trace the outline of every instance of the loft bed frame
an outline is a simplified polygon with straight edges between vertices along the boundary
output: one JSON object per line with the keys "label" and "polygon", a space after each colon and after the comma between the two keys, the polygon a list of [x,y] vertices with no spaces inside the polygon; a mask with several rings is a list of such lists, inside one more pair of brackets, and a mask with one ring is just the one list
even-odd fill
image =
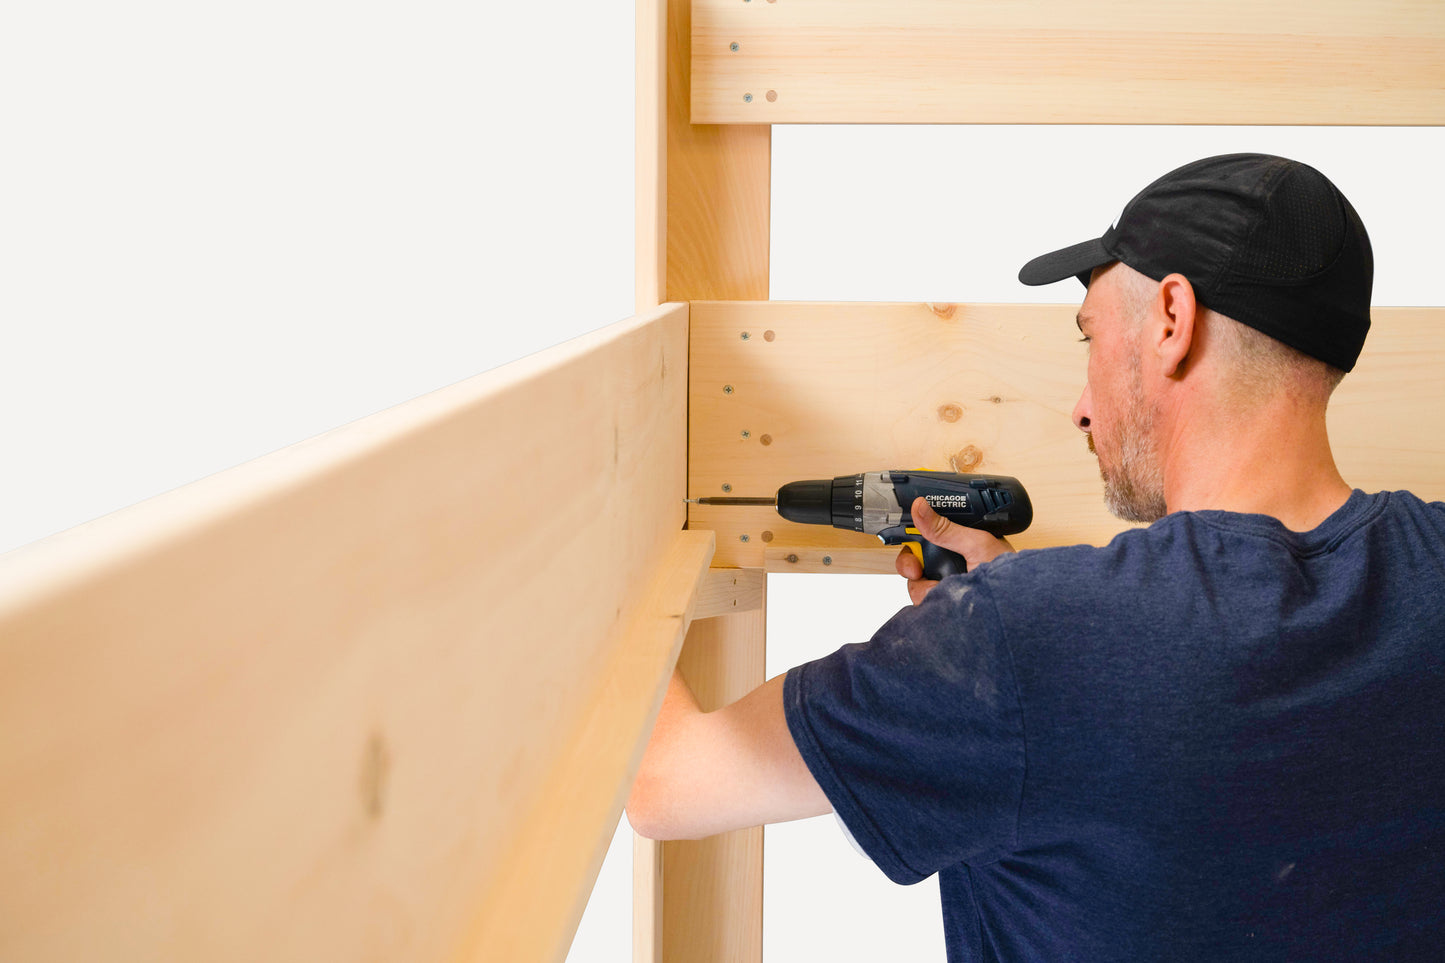
{"label": "loft bed frame", "polygon": [[[685,495],[768,491],[789,480],[888,464],[1006,472],[1027,479],[1038,519],[1019,547],[1106,541],[1123,527],[1100,504],[1096,468],[1074,439],[1068,417],[1082,376],[1068,334],[1072,305],[769,302],[770,124],[777,123],[1445,124],[1445,7],[1433,0],[1152,3],[1135,0],[1017,0],[1007,3],[924,0],[637,0],[637,316],[0,557],[0,958],[563,960],[579,922],[676,663],[709,711],[764,682],[766,571],[892,572],[892,553],[864,535],[787,523],[768,510],[684,510]],[[1445,498],[1445,426],[1423,414],[1444,402],[1445,308],[1378,308],[1361,362],[1336,393],[1329,425],[1340,470],[1357,485]],[[758,827],[695,841],[634,840],[634,954],[639,963],[761,959],[763,829]],[[535,568],[517,566],[514,542],[497,535],[495,505],[538,505]]]}

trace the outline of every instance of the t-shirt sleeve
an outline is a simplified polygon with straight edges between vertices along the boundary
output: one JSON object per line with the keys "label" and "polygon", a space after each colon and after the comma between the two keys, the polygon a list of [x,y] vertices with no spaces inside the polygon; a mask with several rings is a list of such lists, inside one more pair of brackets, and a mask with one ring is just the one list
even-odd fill
{"label": "t-shirt sleeve", "polygon": [[785,718],[800,753],[843,822],[876,865],[894,882],[911,885],[955,863],[989,861],[1014,847],[1025,763],[1024,734],[1011,657],[1001,635],[996,611],[982,584],[970,575],[943,581],[919,606],[902,609],[866,643],[847,644],[827,656],[789,669],[784,684]]}

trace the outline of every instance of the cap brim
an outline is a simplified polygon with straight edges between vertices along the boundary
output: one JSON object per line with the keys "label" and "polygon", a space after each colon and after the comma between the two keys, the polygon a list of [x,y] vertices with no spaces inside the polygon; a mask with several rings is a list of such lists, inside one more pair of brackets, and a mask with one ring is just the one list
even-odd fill
{"label": "cap brim", "polygon": [[1054,283],[1072,276],[1076,277],[1087,287],[1092,270],[1116,260],[1104,247],[1102,238],[1095,238],[1032,259],[1020,270],[1018,278],[1021,283],[1032,286]]}

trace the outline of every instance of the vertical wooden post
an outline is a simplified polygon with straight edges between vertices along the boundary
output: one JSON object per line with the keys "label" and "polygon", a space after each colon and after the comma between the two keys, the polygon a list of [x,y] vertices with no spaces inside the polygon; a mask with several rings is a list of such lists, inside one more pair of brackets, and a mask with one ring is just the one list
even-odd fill
{"label": "vertical wooden post", "polygon": [[[639,310],[665,301],[716,300],[766,300],[768,296],[771,127],[690,125],[691,0],[637,0],[637,303]],[[660,842],[634,837],[634,958],[637,963],[688,963],[692,961],[761,962],[763,828],[759,827],[696,841]],[[765,605],[752,611],[694,622],[678,663],[706,712],[738,699],[764,681]]]}

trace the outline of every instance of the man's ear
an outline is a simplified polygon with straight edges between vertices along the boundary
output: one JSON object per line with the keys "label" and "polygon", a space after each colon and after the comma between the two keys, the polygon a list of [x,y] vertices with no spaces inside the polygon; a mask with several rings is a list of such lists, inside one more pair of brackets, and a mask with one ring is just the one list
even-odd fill
{"label": "man's ear", "polygon": [[1186,362],[1193,347],[1198,308],[1191,283],[1182,274],[1174,273],[1161,279],[1155,306],[1155,317],[1160,323],[1155,329],[1154,347],[1160,362],[1160,372],[1167,377],[1181,377],[1185,372]]}

